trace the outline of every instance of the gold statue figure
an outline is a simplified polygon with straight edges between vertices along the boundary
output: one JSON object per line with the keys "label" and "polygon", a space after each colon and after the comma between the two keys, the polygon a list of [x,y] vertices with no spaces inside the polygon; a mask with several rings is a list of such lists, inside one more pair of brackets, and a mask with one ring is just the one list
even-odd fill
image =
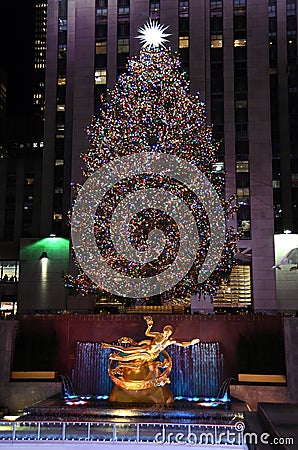
{"label": "gold statue figure", "polygon": [[[137,342],[129,337],[123,337],[118,340],[119,345],[113,345],[102,342],[102,348],[109,348],[118,352],[116,353],[111,353],[109,357],[110,361],[109,375],[116,385],[123,389],[136,391],[154,388],[161,387],[170,382],[169,376],[172,366],[172,361],[169,355],[164,349],[171,345],[176,345],[186,347],[200,342],[199,338],[191,341],[183,342],[171,337],[173,333],[173,329],[171,325],[166,325],[161,332],[150,331],[153,325],[153,320],[151,316],[144,316],[147,326],[145,333],[146,336],[153,339],[147,339]],[[128,344],[126,347],[120,344]],[[162,355],[161,359],[158,358]]]}

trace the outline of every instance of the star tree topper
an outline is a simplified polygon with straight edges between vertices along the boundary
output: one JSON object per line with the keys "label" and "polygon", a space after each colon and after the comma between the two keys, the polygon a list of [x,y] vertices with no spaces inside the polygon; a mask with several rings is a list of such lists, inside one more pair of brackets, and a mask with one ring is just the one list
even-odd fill
{"label": "star tree topper", "polygon": [[169,34],[163,33],[167,30],[168,26],[161,25],[157,21],[149,19],[148,22],[138,29],[140,34],[136,37],[141,41],[142,48],[155,49],[159,48],[160,46],[165,48],[164,43],[169,41],[165,38],[171,35]]}

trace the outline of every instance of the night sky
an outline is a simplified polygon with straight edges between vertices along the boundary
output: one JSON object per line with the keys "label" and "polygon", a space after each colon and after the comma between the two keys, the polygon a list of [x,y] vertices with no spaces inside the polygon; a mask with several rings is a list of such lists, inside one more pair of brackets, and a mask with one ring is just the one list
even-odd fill
{"label": "night sky", "polygon": [[17,0],[16,2],[8,1],[1,1],[0,12],[0,37],[1,41],[0,52],[0,66],[6,71],[7,77],[7,101],[8,131],[12,140],[15,135],[15,140],[22,139],[29,139],[30,129],[29,123],[31,118],[32,98],[32,87],[31,83],[33,68],[34,17],[34,0]]}

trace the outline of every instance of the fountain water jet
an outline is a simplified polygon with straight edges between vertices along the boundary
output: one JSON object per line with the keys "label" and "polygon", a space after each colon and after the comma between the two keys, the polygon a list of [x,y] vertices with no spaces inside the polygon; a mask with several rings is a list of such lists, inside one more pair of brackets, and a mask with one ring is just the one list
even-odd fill
{"label": "fountain water jet", "polygon": [[[181,398],[216,397],[223,380],[223,355],[220,351],[220,347],[218,342],[201,342],[190,347],[184,347],[172,346],[168,351],[173,361],[173,367],[170,375],[171,381],[171,389],[176,398]],[[73,373],[73,383],[76,392],[80,395],[108,396],[112,388],[113,383],[108,374],[109,360],[109,355],[112,350],[101,348],[101,343],[87,342],[77,342],[75,365]]]}

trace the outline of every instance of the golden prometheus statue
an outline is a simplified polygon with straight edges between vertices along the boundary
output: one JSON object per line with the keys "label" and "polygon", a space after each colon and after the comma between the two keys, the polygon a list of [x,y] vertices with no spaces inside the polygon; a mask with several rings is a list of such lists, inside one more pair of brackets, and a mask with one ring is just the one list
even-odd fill
{"label": "golden prometheus statue", "polygon": [[102,343],[102,348],[109,348],[116,351],[109,355],[110,364],[108,373],[115,385],[110,395],[110,401],[146,401],[150,403],[173,403],[173,397],[169,390],[167,390],[165,385],[170,383],[169,374],[172,367],[172,361],[170,356],[164,349],[171,345],[176,345],[186,347],[200,342],[199,338],[191,341],[183,342],[171,337],[173,333],[173,329],[171,325],[166,325],[161,332],[150,331],[153,325],[153,320],[151,316],[143,316],[148,326],[145,332],[145,336],[153,339],[145,339],[139,342],[134,341],[131,337],[121,337],[118,341],[118,345]]}

